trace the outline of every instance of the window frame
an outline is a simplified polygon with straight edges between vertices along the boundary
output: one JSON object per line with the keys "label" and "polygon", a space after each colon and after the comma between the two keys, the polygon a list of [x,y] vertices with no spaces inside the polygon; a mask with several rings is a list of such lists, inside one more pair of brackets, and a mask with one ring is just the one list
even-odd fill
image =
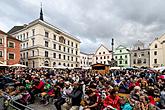
{"label": "window frame", "polygon": [[0,52],[2,52],[2,56],[0,56],[1,59],[3,56],[3,51],[1,49]]}
{"label": "window frame", "polygon": [[49,42],[47,41],[45,41],[45,47],[49,47]]}
{"label": "window frame", "polygon": [[45,31],[45,35],[43,35],[47,38],[49,38],[49,32],[47,31]]}
{"label": "window frame", "polygon": [[[47,51],[45,51],[45,57],[49,57],[49,52]],[[47,54],[46,55],[46,53],[47,53]]]}
{"label": "window frame", "polygon": [[[15,48],[15,42],[11,41],[8,41],[8,48]],[[9,47],[10,42],[11,43],[13,43],[13,47]]]}
{"label": "window frame", "polygon": [[[15,53],[11,52],[9,52],[8,55],[8,59],[10,60],[14,60],[15,58]],[[9,54],[13,54],[14,55],[14,59],[10,59],[9,56]]]}
{"label": "window frame", "polygon": [[1,40],[2,38],[2,43],[0,43],[1,46],[3,43],[3,38],[0,37]]}

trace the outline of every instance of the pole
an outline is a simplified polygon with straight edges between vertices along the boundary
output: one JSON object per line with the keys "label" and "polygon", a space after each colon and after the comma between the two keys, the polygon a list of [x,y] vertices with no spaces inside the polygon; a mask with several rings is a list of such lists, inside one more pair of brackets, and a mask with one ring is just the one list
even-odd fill
{"label": "pole", "polygon": [[112,37],[112,44],[111,42],[112,48],[112,59],[110,60],[114,60],[114,52],[113,54],[114,46],[114,39]]}

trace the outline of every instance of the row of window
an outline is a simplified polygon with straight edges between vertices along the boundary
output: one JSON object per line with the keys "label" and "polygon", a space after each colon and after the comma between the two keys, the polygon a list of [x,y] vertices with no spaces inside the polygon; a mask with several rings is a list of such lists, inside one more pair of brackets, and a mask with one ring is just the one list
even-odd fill
{"label": "row of window", "polygon": [[[70,57],[70,56],[63,55],[63,60],[67,60],[65,59],[73,61],[74,59],[74,57]],[[21,54],[21,58],[28,58],[28,52]],[[48,51],[45,51],[45,57],[49,57],[49,55]],[[55,53],[53,53],[53,58],[57,58],[57,54]],[[58,54],[58,58],[61,59],[62,59],[62,54]],[[35,55],[34,54],[34,50],[32,50],[32,54],[33,58]],[[76,63],[78,61],[77,57],[76,59]],[[25,56],[25,54],[26,54],[26,55]]]}
{"label": "row of window", "polygon": [[84,64],[89,65],[93,63],[91,62],[87,62],[83,61],[85,62],[81,61],[81,65],[82,64],[86,65]]}
{"label": "row of window", "polygon": [[[15,43],[11,41],[8,41],[8,47],[11,48],[15,48]],[[0,39],[0,45],[4,44],[3,43],[3,39],[1,37]]]}
{"label": "row of window", "polygon": [[91,59],[88,57],[82,57],[82,59]]}
{"label": "row of window", "polygon": [[[145,56],[144,52],[141,52],[141,56]],[[134,53],[134,57],[137,57],[138,56],[137,53]],[[148,54],[149,56],[149,51]]]}
{"label": "row of window", "polygon": [[119,64],[128,64],[127,60],[123,61],[121,60],[120,59]]}
{"label": "row of window", "polygon": [[[63,55],[63,60],[67,60],[65,59],[73,61],[73,58],[75,57],[71,57],[69,56]],[[58,54],[58,59],[62,59],[62,54]],[[55,53],[53,53],[53,58],[57,58],[57,54]],[[45,57],[48,57],[48,51],[45,51]],[[78,61],[77,57],[76,59],[76,63]]]}
{"label": "row of window", "polygon": [[[8,53],[8,59],[15,59],[15,54],[13,53]],[[3,53],[4,52],[0,51],[0,57],[3,57]]]}
{"label": "row of window", "polygon": [[[100,59],[105,59],[106,59],[106,56],[101,56]],[[96,57],[96,60],[98,60],[99,58],[100,57]],[[107,56],[107,60],[108,58],[109,60],[109,56]]]}
{"label": "row of window", "polygon": [[106,64],[106,61],[100,61],[101,64]]}
{"label": "row of window", "polygon": [[[115,59],[118,59],[117,55],[116,57],[115,55]],[[120,60],[121,59],[124,57],[120,56]],[[127,55],[125,55],[125,58],[127,58]]]}
{"label": "row of window", "polygon": [[[64,37],[62,36],[59,37],[59,42],[63,43],[64,44],[71,45],[73,48],[74,44],[74,43],[68,40],[67,43]],[[49,38],[47,37],[49,37],[49,32],[45,31],[45,37]],[[57,37],[54,33],[53,38],[53,40],[57,40]],[[78,44],[76,42],[75,47],[78,48]]]}
{"label": "row of window", "polygon": [[[28,39],[29,35],[29,32],[27,32],[22,34],[21,34],[16,37],[18,39],[22,41],[23,40]],[[35,34],[35,29],[32,29],[32,36],[36,35]]]}
{"label": "row of window", "polygon": [[[24,43],[22,43],[21,46],[22,49],[27,48],[28,48],[28,42]],[[32,45],[33,47],[35,42],[34,41],[35,39],[33,37],[32,41]]]}
{"label": "row of window", "polygon": [[[154,55],[157,55],[157,51],[154,51]],[[134,53],[134,57],[137,57],[137,53]],[[144,52],[143,53],[142,51],[141,56],[144,56]],[[149,55],[149,52],[148,53]]]}
{"label": "row of window", "polygon": [[[48,47],[49,45],[48,41],[45,41],[45,47]],[[57,49],[57,45],[55,44],[53,44],[53,49]],[[60,44],[58,48],[61,52],[62,49],[62,46]],[[63,51],[66,52],[66,47],[63,47]],[[70,53],[70,48],[69,49],[68,47],[67,52]],[[74,52],[73,51],[75,50],[71,49],[71,51],[72,55]],[[76,55],[78,55],[77,49],[75,52]]]}
{"label": "row of window", "polygon": [[133,62],[133,64],[143,64],[141,63],[146,64],[146,62],[147,64],[146,59],[141,60],[143,59],[134,59]]}
{"label": "row of window", "polygon": [[[98,53],[101,54],[101,52]],[[102,53],[105,54],[105,52]]]}

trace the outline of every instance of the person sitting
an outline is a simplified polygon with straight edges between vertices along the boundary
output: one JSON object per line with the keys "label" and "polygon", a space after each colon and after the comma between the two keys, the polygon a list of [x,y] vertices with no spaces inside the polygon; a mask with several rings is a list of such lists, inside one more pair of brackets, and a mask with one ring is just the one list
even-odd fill
{"label": "person sitting", "polygon": [[64,87],[62,91],[62,96],[60,96],[54,104],[55,104],[55,107],[59,110],[61,110],[61,105],[62,105],[68,101],[69,101],[69,99],[67,95],[68,94],[70,94],[71,93],[73,89],[70,85],[70,83],[71,82],[67,81],[64,83]]}
{"label": "person sitting", "polygon": [[[16,91],[16,95],[11,97],[12,100],[16,101],[16,102],[13,102],[13,105],[22,110],[26,109],[25,108],[25,107],[19,104],[17,104],[20,103],[26,106],[28,103],[31,97],[28,91],[27,92],[24,86],[20,86],[19,90]],[[19,103],[15,103],[17,102],[18,102]]]}
{"label": "person sitting", "polygon": [[88,98],[86,102],[86,107],[85,105],[84,110],[97,110],[98,101],[97,96],[95,92],[96,91],[92,91],[91,89],[86,92],[86,93],[88,96]]}
{"label": "person sitting", "polygon": [[110,95],[107,96],[103,102],[104,107],[108,109],[120,110],[120,101],[119,103],[120,97],[116,95],[116,91],[114,88],[112,91],[111,89]]}
{"label": "person sitting", "polygon": [[121,107],[120,105],[121,110],[132,110],[133,109],[129,102],[128,98],[126,97],[121,97],[120,100]]}
{"label": "person sitting", "polygon": [[83,93],[82,88],[80,84],[81,83],[75,82],[73,84],[74,87],[71,93],[69,94],[67,94],[71,99],[72,102],[70,104],[66,103],[63,104],[61,108],[63,110],[79,110],[80,105]]}

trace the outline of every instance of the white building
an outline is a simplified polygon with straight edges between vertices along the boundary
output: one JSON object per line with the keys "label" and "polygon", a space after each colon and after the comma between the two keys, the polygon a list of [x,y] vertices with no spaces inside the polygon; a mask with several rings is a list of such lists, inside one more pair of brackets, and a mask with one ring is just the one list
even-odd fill
{"label": "white building", "polygon": [[22,64],[25,64],[30,67],[50,66],[52,67],[53,66],[61,65],[69,67],[78,67],[80,66],[79,62],[80,56],[80,40],[67,33],[52,25],[44,21],[43,18],[42,10],[41,8],[40,19],[35,20],[28,24],[23,26],[16,26],[11,29],[8,33],[14,36],[18,39],[22,41],[21,46],[21,60]]}
{"label": "white building", "polygon": [[165,34],[161,36],[160,37],[155,39],[150,45],[149,47],[150,49],[150,67],[160,67],[165,65]]}
{"label": "white building", "polygon": [[84,68],[89,67],[92,65],[93,55],[94,54],[89,54],[82,52],[80,52],[80,67]]}
{"label": "white building", "polygon": [[103,64],[107,64],[108,65],[112,58],[112,51],[111,51],[103,45],[101,45],[96,51],[93,58],[93,63],[92,64],[100,63]]}

